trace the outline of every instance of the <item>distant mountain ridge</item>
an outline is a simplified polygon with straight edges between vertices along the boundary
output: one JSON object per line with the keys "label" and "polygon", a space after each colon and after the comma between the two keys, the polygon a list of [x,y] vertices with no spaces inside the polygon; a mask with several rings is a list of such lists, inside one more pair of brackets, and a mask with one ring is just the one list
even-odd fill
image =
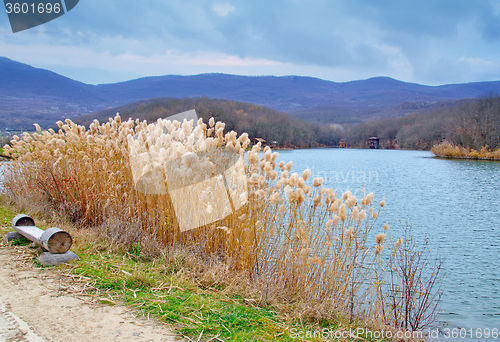
{"label": "distant mountain ridge", "polygon": [[171,97],[189,97],[204,96],[229,99],[254,103],[272,108],[276,110],[292,113],[299,110],[308,109],[318,106],[329,106],[340,107],[353,111],[372,113],[407,102],[432,102],[476,97],[489,92],[500,92],[500,81],[434,86],[428,86],[400,81],[387,77],[377,77],[363,80],[340,83],[310,77],[292,76],[244,76],[221,74],[201,74],[192,76],[178,76],[174,75],[149,77],[112,84],[98,85],[97,87],[113,98],[123,100],[128,99],[135,101],[149,97],[162,97],[167,95]]}
{"label": "distant mountain ridge", "polygon": [[428,110],[436,106],[466,98],[475,98],[487,93],[500,93],[500,81],[430,86],[404,82],[387,77],[378,77],[362,80],[340,83],[310,77],[292,76],[244,76],[221,74],[204,74],[189,76],[172,75],[148,77],[112,84],[90,85],[75,81],[47,70],[35,68],[0,56],[0,128],[31,128],[34,121],[46,126],[62,118],[78,116],[144,99],[160,97],[173,97],[177,98],[206,96],[212,98],[226,99],[253,103],[288,113],[299,118],[326,124],[339,123],[352,123],[379,118],[403,116],[410,113]]}
{"label": "distant mountain ridge", "polygon": [[33,129],[32,124],[36,122],[45,126],[52,124],[58,119],[80,115],[109,107],[109,97],[92,85],[85,84],[44,69],[39,69],[0,56],[0,129],[8,128],[13,129]]}

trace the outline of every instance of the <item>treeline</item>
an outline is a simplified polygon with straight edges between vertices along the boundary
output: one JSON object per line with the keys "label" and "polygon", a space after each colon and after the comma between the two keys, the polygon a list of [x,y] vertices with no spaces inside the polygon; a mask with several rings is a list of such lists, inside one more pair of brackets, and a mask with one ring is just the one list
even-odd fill
{"label": "treeline", "polygon": [[490,95],[480,98],[457,101],[456,105],[424,114],[416,113],[402,117],[363,122],[349,127],[344,130],[329,126],[306,122],[269,108],[249,103],[203,97],[178,99],[172,98],[160,98],[145,100],[83,116],[73,121],[88,126],[95,118],[103,123],[120,112],[123,119],[133,118],[152,122],[194,108],[199,116],[206,122],[212,117],[226,123],[226,130],[233,130],[239,133],[247,132],[250,138],[262,138],[269,144],[275,141],[278,147],[299,147],[303,148],[329,146],[338,146],[340,139],[345,139],[348,147],[361,148],[367,147],[368,138],[372,136],[380,137],[380,148],[429,150],[435,145],[445,141],[468,148],[479,150],[484,146],[493,149],[500,147],[500,95]]}
{"label": "treeline", "polygon": [[459,108],[454,116],[452,126],[453,130],[448,138],[453,143],[468,148],[480,150],[484,145],[491,149],[495,149],[500,147],[500,95],[492,95],[480,98]]}
{"label": "treeline", "polygon": [[429,150],[433,145],[442,141],[446,136],[448,128],[452,121],[452,110],[445,110],[437,112],[425,114],[415,113],[399,118],[392,118],[366,122],[356,125],[349,129],[346,135],[346,141],[348,146],[361,148],[366,147],[368,137],[374,136],[380,138],[380,148],[402,149]]}
{"label": "treeline", "polygon": [[484,146],[493,149],[500,147],[500,95],[488,95],[480,98],[458,101],[456,106],[424,114],[413,114],[398,118],[387,119],[370,122],[366,122],[353,126],[347,133],[346,139],[349,147],[366,147],[367,137],[376,136],[380,138],[380,144],[382,148],[422,149],[427,150],[436,144],[445,141],[468,148],[479,150]]}
{"label": "treeline", "polygon": [[201,98],[186,98],[182,99],[168,98],[158,98],[141,101],[83,116],[75,119],[77,123],[87,126],[95,119],[104,122],[110,117],[114,117],[118,111],[124,121],[129,118],[145,120],[149,123],[153,122],[160,118],[164,118],[194,108],[199,116],[206,122],[212,117],[217,120],[225,122],[227,131],[233,130],[239,133],[247,132],[250,138],[262,138],[268,143],[275,141],[277,146],[284,147],[314,147],[338,145],[339,141],[342,137],[336,129],[302,121],[292,117],[285,113],[281,113],[266,107],[248,103],[203,97]]}

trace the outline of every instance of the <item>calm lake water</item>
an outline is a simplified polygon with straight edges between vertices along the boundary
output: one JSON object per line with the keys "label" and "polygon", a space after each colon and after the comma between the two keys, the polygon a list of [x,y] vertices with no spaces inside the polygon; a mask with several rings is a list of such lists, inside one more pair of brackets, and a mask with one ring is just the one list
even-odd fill
{"label": "calm lake water", "polygon": [[[419,151],[327,149],[280,151],[279,160],[294,161],[293,171],[301,173],[306,167],[312,170],[312,177],[324,177],[324,186],[333,188],[340,194],[348,189],[358,198],[362,198],[362,190],[375,193],[375,200],[386,198],[386,213],[381,213],[376,229],[382,231],[383,222],[389,221],[391,235],[398,238],[406,221],[411,224],[414,238],[423,242],[425,236],[429,237],[433,250],[437,249],[446,258],[443,269],[443,295],[439,320],[446,323],[447,328],[479,329],[500,327],[500,162],[436,159],[431,152]],[[468,339],[476,341],[487,339],[481,338]]]}

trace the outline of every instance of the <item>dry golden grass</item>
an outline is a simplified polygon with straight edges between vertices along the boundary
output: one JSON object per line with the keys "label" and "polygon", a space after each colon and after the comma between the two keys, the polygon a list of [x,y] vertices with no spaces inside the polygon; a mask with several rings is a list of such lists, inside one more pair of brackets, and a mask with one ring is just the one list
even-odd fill
{"label": "dry golden grass", "polygon": [[[210,120],[208,126],[200,119],[197,123],[160,120],[154,124],[130,120],[123,122],[118,115],[104,124],[92,123],[88,130],[70,121],[58,122],[59,131],[42,131],[17,137],[4,149],[14,160],[5,174],[4,192],[11,201],[54,215],[63,215],[84,227],[95,227],[112,242],[140,246],[142,252],[153,256],[164,248],[179,246],[207,256],[207,260],[223,260],[213,271],[213,277],[229,278],[243,275],[245,280],[238,280],[260,296],[262,302],[285,303],[302,303],[303,312],[313,312],[320,316],[340,315],[345,317],[381,320],[392,309],[384,308],[382,253],[384,249],[385,232],[378,234],[375,240],[368,238],[386,201],[374,202],[373,192],[358,199],[348,191],[337,197],[333,190],[322,187],[322,178],[310,179],[311,170],[305,170],[301,175],[292,172],[292,163],[276,162],[278,154],[267,147],[262,150],[260,143],[244,154],[250,143],[246,134],[224,133],[224,123]],[[235,163],[230,172],[218,173],[218,162],[229,154]],[[205,218],[220,217],[213,223]],[[189,191],[175,193],[187,187]]]}
{"label": "dry golden grass", "polygon": [[454,145],[448,142],[444,142],[437,145],[434,145],[431,150],[436,156],[445,158],[468,159],[491,160],[500,160],[500,147],[493,151],[489,150],[487,146],[483,146],[481,150],[479,151],[472,149],[465,148],[457,145]]}

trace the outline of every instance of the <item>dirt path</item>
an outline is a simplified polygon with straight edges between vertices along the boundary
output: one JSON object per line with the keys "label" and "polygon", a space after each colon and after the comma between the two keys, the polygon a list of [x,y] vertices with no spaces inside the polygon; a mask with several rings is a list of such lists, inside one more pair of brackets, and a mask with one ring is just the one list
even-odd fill
{"label": "dirt path", "polygon": [[98,304],[93,304],[87,299],[79,295],[82,284],[75,280],[62,276],[60,272],[52,269],[36,269],[31,262],[26,262],[29,256],[24,257],[21,250],[14,247],[1,245],[0,250],[0,342],[5,341],[11,342],[24,341],[77,341],[81,342],[130,341],[152,341],[165,342],[176,341],[175,336],[166,326],[157,322],[136,318],[126,307]]}

